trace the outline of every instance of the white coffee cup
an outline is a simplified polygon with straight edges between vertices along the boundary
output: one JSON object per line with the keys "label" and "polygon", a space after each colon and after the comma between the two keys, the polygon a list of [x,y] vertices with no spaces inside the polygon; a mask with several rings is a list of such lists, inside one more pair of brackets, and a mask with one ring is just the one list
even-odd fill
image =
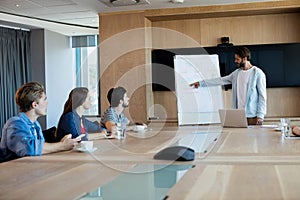
{"label": "white coffee cup", "polygon": [[137,125],[133,127],[133,131],[140,132],[138,131],[143,131],[145,128],[145,126],[141,125]]}
{"label": "white coffee cup", "polygon": [[81,148],[84,150],[90,151],[93,150],[93,141],[81,141],[80,144],[81,144]]}

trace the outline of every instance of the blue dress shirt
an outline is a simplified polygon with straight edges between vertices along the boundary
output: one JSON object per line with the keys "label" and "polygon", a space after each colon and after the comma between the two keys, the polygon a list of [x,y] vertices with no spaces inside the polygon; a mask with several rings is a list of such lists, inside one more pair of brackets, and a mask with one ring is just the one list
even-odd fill
{"label": "blue dress shirt", "polygon": [[2,132],[2,136],[0,145],[1,153],[1,160],[4,161],[10,160],[26,156],[40,156],[42,153],[44,143],[44,139],[41,127],[38,121],[32,123],[25,113],[22,112],[15,116],[9,119],[4,126]]}

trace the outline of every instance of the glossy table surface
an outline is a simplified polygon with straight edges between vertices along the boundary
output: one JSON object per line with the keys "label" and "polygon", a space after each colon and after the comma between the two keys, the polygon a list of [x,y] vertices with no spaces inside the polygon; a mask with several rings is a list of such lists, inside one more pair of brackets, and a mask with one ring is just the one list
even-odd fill
{"label": "glossy table surface", "polygon": [[[166,127],[154,126],[145,132],[128,132],[125,140],[107,139],[99,134],[90,134],[90,140],[94,141],[94,146],[98,149],[91,153],[73,150],[36,157],[27,157],[0,164],[0,199],[80,199],[83,195],[109,183],[121,176],[130,173],[138,166],[175,165],[193,165],[165,195],[167,199],[300,199],[300,191],[298,187],[300,183],[300,140],[287,140],[282,137],[281,133],[270,128],[261,128],[257,127],[247,128],[223,128],[219,126],[198,126]],[[164,148],[175,144],[188,145],[197,148],[201,146],[198,150],[194,161],[188,162],[154,160],[153,157],[155,153]],[[126,189],[123,196],[126,200]],[[146,194],[149,199],[155,198]],[[139,184],[149,184],[144,181]],[[101,200],[110,198],[97,198]],[[209,141],[201,143],[202,140]]]}

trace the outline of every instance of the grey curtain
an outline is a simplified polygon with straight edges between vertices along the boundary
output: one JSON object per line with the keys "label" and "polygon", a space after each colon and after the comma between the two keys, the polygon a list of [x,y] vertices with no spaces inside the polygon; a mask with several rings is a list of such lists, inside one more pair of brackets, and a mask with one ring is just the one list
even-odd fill
{"label": "grey curtain", "polygon": [[18,113],[17,106],[14,100],[15,93],[18,88],[23,84],[29,81],[31,77],[30,76],[30,31],[25,31],[12,29],[0,27],[0,87],[1,91],[0,102],[0,137],[1,139],[2,130],[3,126],[8,118],[12,117]]}

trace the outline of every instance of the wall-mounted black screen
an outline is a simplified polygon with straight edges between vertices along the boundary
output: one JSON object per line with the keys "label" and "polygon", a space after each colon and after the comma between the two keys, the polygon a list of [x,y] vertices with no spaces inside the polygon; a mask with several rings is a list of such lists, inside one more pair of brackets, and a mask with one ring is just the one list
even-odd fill
{"label": "wall-mounted black screen", "polygon": [[[288,44],[276,44],[254,45],[245,45],[251,52],[251,63],[260,68],[265,72],[267,79],[267,87],[300,87],[300,80],[299,76],[300,72],[300,43],[290,43]],[[176,55],[190,55],[213,54],[217,54],[219,57],[220,72],[222,76],[228,75],[238,67],[234,62],[234,51],[237,46],[221,46],[217,47],[193,48],[171,49],[160,49],[152,50],[152,87],[153,91],[175,91],[174,65],[173,58]]]}

